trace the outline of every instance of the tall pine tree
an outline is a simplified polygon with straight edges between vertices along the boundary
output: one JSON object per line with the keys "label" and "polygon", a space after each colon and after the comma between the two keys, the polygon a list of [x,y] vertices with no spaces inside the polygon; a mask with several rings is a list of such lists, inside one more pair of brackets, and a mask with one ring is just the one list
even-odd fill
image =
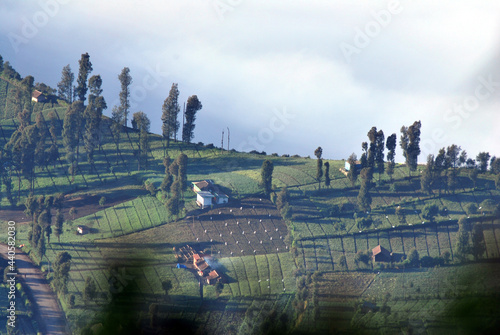
{"label": "tall pine tree", "polygon": [[194,136],[194,130],[195,126],[194,122],[196,118],[196,113],[202,109],[202,105],[197,96],[193,95],[188,98],[185,113],[185,123],[183,129],[182,136],[182,140],[187,143],[190,143]]}
{"label": "tall pine tree", "polygon": [[178,88],[178,84],[173,83],[168,97],[165,100],[162,109],[162,129],[163,137],[167,139],[167,149],[169,146],[169,142],[171,138],[176,139],[176,135],[179,128],[179,123],[177,119],[180,108],[178,102],[179,91]]}
{"label": "tall pine tree", "polygon": [[87,89],[88,91],[87,82],[88,75],[93,71],[92,64],[90,61],[90,57],[88,53],[86,53],[81,55],[81,59],[79,61],[79,71],[77,81],[77,85],[75,91],[76,96],[77,96],[79,101],[84,102],[86,99]]}

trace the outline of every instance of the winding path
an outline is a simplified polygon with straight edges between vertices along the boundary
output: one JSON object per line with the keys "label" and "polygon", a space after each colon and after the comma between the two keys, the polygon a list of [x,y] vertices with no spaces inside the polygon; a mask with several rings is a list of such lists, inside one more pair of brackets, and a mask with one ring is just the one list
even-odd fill
{"label": "winding path", "polygon": [[[56,294],[52,290],[40,270],[25,253],[16,248],[16,263],[18,270],[18,279],[20,279],[31,296],[34,308],[33,312],[42,333],[48,335],[61,335],[70,334],[69,328],[66,322],[65,316],[58,302]],[[0,243],[0,254],[4,259],[7,255],[7,245]]]}

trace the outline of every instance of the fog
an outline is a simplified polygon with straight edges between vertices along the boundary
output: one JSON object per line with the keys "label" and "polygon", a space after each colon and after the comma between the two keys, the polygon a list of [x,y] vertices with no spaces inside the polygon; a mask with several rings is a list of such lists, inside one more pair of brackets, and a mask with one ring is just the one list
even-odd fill
{"label": "fog", "polygon": [[[366,133],[374,125],[387,135],[398,133],[402,125],[410,126],[416,120],[422,120],[422,154],[418,160],[425,163],[425,156],[453,143],[460,145],[474,158],[480,150],[500,155],[500,69],[499,65],[500,3],[492,1],[479,3],[466,1],[319,1],[204,0],[164,1],[85,1],[53,0],[25,1],[5,0],[0,3],[0,54],[23,76],[30,74],[37,80],[56,88],[63,66],[70,64],[73,72],[78,73],[78,61],[82,53],[88,52],[93,66],[93,73],[102,75],[104,94],[108,104],[107,116],[118,102],[119,82],[117,77],[123,67],[130,67],[132,78],[132,112],[143,110],[152,120],[152,132],[161,133],[161,107],[173,83],[178,83],[181,103],[195,93],[204,105],[197,117],[194,142],[221,144],[221,130],[231,129],[231,148],[313,156],[314,148],[322,146],[324,158],[345,159],[353,152],[361,154],[361,142],[367,141]],[[396,161],[404,160],[399,150]]]}

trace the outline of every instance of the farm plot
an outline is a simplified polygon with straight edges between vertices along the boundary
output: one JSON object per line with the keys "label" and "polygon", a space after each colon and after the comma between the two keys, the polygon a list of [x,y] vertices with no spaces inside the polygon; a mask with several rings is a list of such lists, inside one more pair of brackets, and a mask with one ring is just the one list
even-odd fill
{"label": "farm plot", "polygon": [[76,225],[83,225],[91,229],[91,234],[82,235],[62,235],[61,240],[65,242],[76,241],[89,241],[98,238],[105,238],[114,237],[157,226],[167,222],[169,218],[168,212],[161,202],[150,196],[142,196],[133,200],[102,210],[90,215],[72,221],[72,227],[76,230]]}
{"label": "farm plot", "polygon": [[220,270],[223,275],[223,280],[228,283],[230,287],[230,291],[224,290],[222,295],[241,296],[257,296],[271,294],[280,294],[284,292],[295,292],[295,281],[293,276],[293,272],[296,268],[292,256],[288,253],[282,253],[280,254],[273,254],[252,256],[230,257],[222,258],[218,259],[215,268]]}
{"label": "farm plot", "polygon": [[254,255],[289,251],[284,239],[287,234],[287,227],[270,201],[262,199],[243,199],[240,204],[231,204],[185,220],[186,225],[191,229],[195,237],[197,249],[205,250],[209,249],[215,255],[222,257]]}

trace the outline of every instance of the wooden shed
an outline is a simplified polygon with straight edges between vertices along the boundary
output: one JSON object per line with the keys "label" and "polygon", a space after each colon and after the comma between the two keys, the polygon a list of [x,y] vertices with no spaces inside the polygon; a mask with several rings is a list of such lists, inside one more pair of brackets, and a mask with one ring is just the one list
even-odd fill
{"label": "wooden shed", "polygon": [[373,256],[372,256],[374,261],[377,262],[390,262],[392,257],[392,254],[386,249],[380,245],[379,245],[372,249]]}
{"label": "wooden shed", "polygon": [[32,101],[37,102],[45,102],[46,100],[46,96],[41,92],[37,90],[34,90],[32,94]]}

